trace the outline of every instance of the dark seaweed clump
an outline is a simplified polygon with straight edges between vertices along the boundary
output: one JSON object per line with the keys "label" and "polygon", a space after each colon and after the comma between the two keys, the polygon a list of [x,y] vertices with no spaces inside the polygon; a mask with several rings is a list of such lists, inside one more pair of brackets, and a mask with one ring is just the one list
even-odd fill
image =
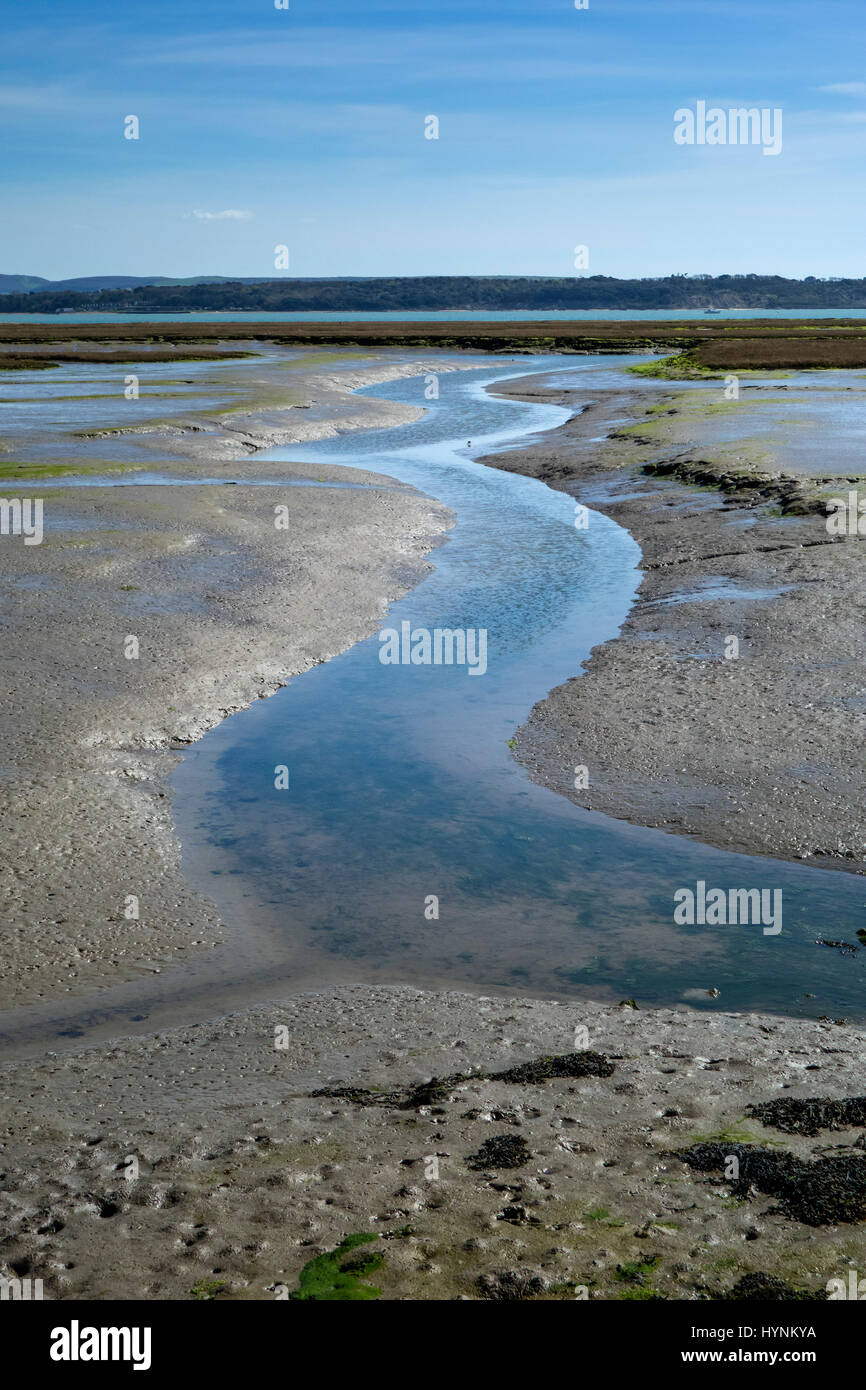
{"label": "dark seaweed clump", "polygon": [[408,1088],[402,1088],[389,1091],[379,1091],[348,1086],[322,1088],[313,1092],[312,1096],[347,1100],[362,1106],[379,1105],[392,1108],[413,1109],[443,1101],[458,1085],[477,1078],[481,1073],[456,1073],[443,1077],[433,1077],[427,1081]]}
{"label": "dark seaweed clump", "polygon": [[752,1273],[742,1277],[727,1294],[721,1295],[721,1301],[820,1301],[829,1298],[825,1289],[815,1292],[796,1289],[777,1276],[760,1273]]}
{"label": "dark seaweed clump", "polygon": [[857,952],[859,947],[851,943],[841,940],[835,940],[820,938],[816,940],[816,944],[834,949],[839,949],[841,956],[853,957]]}
{"label": "dark seaweed clump", "polygon": [[604,1055],[590,1051],[547,1056],[498,1072],[455,1073],[442,1077],[435,1077],[411,1087],[385,1091],[376,1091],[352,1087],[335,1087],[319,1089],[311,1093],[315,1097],[325,1097],[348,1100],[360,1105],[380,1105],[400,1109],[414,1109],[444,1101],[457,1086],[471,1081],[492,1080],[515,1084],[538,1084],[553,1078],[608,1077],[616,1070]]}
{"label": "dark seaweed clump", "polygon": [[524,1166],[532,1157],[531,1153],[522,1137],[511,1134],[492,1136],[483,1142],[478,1152],[467,1159],[470,1169],[479,1170],[491,1168],[500,1169],[512,1169]]}
{"label": "dark seaweed clump", "polygon": [[703,1172],[724,1170],[730,1157],[735,1155],[739,1162],[739,1177],[731,1182],[732,1194],[746,1198],[752,1189],[781,1200],[780,1213],[810,1226],[860,1222],[866,1219],[866,1157],[842,1155],[807,1162],[791,1154],[774,1152],[761,1147],[734,1143],[709,1142],[696,1145],[678,1155],[689,1166]]}
{"label": "dark seaweed clump", "polygon": [[555,1078],[607,1077],[613,1074],[615,1067],[603,1054],[587,1051],[570,1054],[547,1056],[498,1072],[485,1074],[487,1079],[517,1084],[534,1084]]}
{"label": "dark seaweed clump", "polygon": [[499,1270],[480,1275],[477,1280],[477,1287],[482,1298],[497,1301],[520,1301],[530,1299],[546,1291],[547,1283],[544,1277],[537,1271],[525,1268]]}
{"label": "dark seaweed clump", "polygon": [[421,1083],[404,1091],[393,1092],[397,1109],[415,1109],[445,1100],[456,1087],[471,1078],[471,1074],[458,1073],[441,1078],[433,1077],[427,1082]]}
{"label": "dark seaweed clump", "polygon": [[747,1107],[747,1113],[763,1124],[786,1133],[813,1136],[824,1130],[836,1130],[854,1126],[866,1126],[866,1096],[834,1100],[817,1098],[807,1099],[781,1098]]}

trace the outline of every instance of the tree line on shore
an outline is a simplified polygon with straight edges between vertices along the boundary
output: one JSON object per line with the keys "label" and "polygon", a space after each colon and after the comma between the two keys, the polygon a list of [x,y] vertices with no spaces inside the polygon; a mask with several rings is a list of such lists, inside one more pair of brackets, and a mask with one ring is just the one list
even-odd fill
{"label": "tree line on shore", "polygon": [[801,280],[752,274],[710,276],[676,275],[654,278],[626,279],[604,276],[540,277],[452,276],[310,279],[285,278],[258,282],[237,280],[212,283],[151,285],[81,291],[65,289],[0,294],[0,313],[100,312],[402,312],[430,312],[446,310],[536,311],[542,314],[571,309],[601,310],[752,309],[866,309],[866,279],[807,277]]}

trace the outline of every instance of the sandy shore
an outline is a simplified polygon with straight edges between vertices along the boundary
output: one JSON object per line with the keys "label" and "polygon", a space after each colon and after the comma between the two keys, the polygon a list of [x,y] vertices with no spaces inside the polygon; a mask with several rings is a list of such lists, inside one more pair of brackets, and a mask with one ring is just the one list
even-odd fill
{"label": "sandy shore", "polygon": [[[811,1204],[839,1187],[831,1170],[809,1167],[806,1192],[771,1192],[763,1178],[743,1189],[718,1169],[696,1170],[677,1155],[713,1139],[724,1158],[753,1142],[811,1165],[840,1152],[861,1182],[866,1169],[856,1124],[806,1135],[782,1133],[746,1113],[748,1104],[802,1096],[851,1096],[860,1091],[864,1034],[851,1028],[762,1017],[567,1004],[357,986],[304,995],[207,1025],[2,1067],[3,1089],[14,1108],[15,1126],[3,1137],[3,1262],[7,1271],[43,1279],[46,1297],[64,1299],[275,1299],[297,1290],[303,1267],[353,1234],[370,1233],[385,1261],[367,1281],[387,1299],[724,1298],[746,1274],[768,1274],[814,1296],[862,1260],[862,1196],[823,1211]],[[536,1070],[490,1080],[471,1072],[502,1072],[552,1053],[569,1054],[576,1041],[602,1074],[540,1080]],[[467,1078],[412,1095],[417,1084],[454,1073]],[[313,1093],[346,1087],[364,1088],[352,1099]]]}
{"label": "sandy shore", "polygon": [[[860,1112],[796,1112],[793,1134],[747,1108],[785,1098],[856,1096],[861,1088],[863,1032],[827,1022],[502,998],[357,985],[304,994],[201,1025],[4,1063],[1,1082],[13,1120],[2,1139],[3,1274],[42,1279],[48,1299],[279,1299],[310,1284],[309,1263],[357,1233],[374,1237],[343,1275],[394,1300],[728,1298],[745,1275],[771,1275],[813,1298],[862,1259],[865,1169]],[[370,475],[363,491],[291,488],[291,561],[272,528],[273,494],[249,486],[51,493],[64,518],[63,542],[15,551],[12,578],[27,598],[12,614],[6,649],[14,698],[7,715],[8,810],[26,819],[7,855],[8,892],[20,934],[6,953],[8,1001],[57,997],[160,968],[219,938],[219,922],[181,880],[163,780],[180,743],[372,630],[387,599],[413,583],[450,518],[437,505]],[[676,578],[648,569],[672,588],[706,574],[707,546],[718,541],[681,483],[638,480],[631,462],[604,467],[588,437],[607,431],[591,412],[526,451],[502,456],[501,466],[531,469],[615,514],[630,501],[601,499],[618,488],[670,521],[666,540],[647,519],[647,565],[676,557]],[[628,720],[652,718],[673,687],[645,683],[663,661],[605,678],[611,644],[596,655],[580,684],[602,681],[594,699],[621,701],[607,737],[628,737]],[[650,819],[641,766],[603,756],[599,721],[587,760],[613,814]],[[551,744],[572,735],[556,691],[521,732],[518,752],[563,791],[554,756],[545,772],[539,751],[548,718]],[[726,537],[751,585],[768,553],[746,544],[734,510]],[[824,546],[804,552],[773,551],[772,563],[831,558],[844,552]],[[724,523],[716,497],[700,493],[710,528]],[[122,916],[127,893],[146,904],[140,922]],[[130,632],[140,637],[139,659],[126,662],[121,645]],[[741,731],[732,725],[723,739],[729,762]],[[638,397],[606,402],[622,418]],[[744,1165],[742,1181],[726,1173],[731,1156]],[[736,630],[711,609],[717,632]],[[35,706],[36,681],[52,692]]]}
{"label": "sandy shore", "polygon": [[[831,538],[818,507],[827,496],[844,496],[859,480],[828,438],[812,469],[774,457],[760,436],[770,399],[788,387],[754,381],[743,384],[740,402],[722,403],[722,382],[690,390],[648,389],[600,391],[582,413],[525,449],[492,456],[485,463],[537,476],[629,529],[643,550],[640,596],[617,639],[595,650],[585,670],[537,705],[517,736],[515,755],[536,779],[587,808],[729,849],[862,872],[866,858],[866,809],[862,720],[866,702],[866,670],[863,663],[862,540]],[[724,408],[743,413],[743,437],[733,444],[708,445],[707,430]],[[511,397],[569,403],[573,392],[546,389],[542,377],[496,388]],[[733,480],[725,489],[692,484],[695,474]],[[589,768],[588,787],[574,790],[574,764]],[[861,389],[863,380],[851,374],[842,390]],[[677,466],[681,477],[644,472]],[[817,372],[813,389],[827,394],[827,384]]]}
{"label": "sandy shore", "polygon": [[[181,875],[166,778],[178,760],[176,752],[222,719],[374,632],[390,601],[410,588],[426,570],[424,556],[453,522],[445,508],[372,473],[352,472],[361,489],[244,486],[244,480],[275,476],[274,465],[262,465],[250,450],[284,440],[322,437],[339,430],[402,423],[418,414],[412,408],[350,396],[357,386],[419,371],[418,362],[405,360],[295,373],[293,390],[312,406],[205,419],[147,431],[148,444],[162,461],[170,448],[172,474],[239,479],[239,486],[45,488],[45,540],[31,547],[15,536],[3,540],[9,603],[3,616],[4,766],[0,798],[7,848],[0,874],[0,901],[6,928],[0,975],[0,1008],[98,988],[177,965],[220,940],[223,929],[211,904],[188,888]],[[315,481],[344,482],[345,470],[316,466]],[[278,477],[309,478],[302,465],[279,464]],[[275,528],[275,505],[288,506],[290,529]]]}

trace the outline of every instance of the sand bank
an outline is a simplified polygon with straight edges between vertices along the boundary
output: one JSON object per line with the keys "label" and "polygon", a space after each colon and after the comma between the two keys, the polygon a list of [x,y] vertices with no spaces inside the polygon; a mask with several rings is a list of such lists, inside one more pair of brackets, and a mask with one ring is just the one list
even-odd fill
{"label": "sand bank", "polygon": [[[837,1023],[355,986],[304,994],[205,1024],[3,1065],[2,1086],[16,1118],[3,1140],[3,1273],[42,1279],[49,1299],[275,1299],[295,1290],[308,1263],[356,1232],[375,1236],[376,1270],[359,1276],[388,1299],[728,1298],[745,1275],[770,1275],[813,1297],[862,1261],[862,1117],[826,1110],[787,1133],[748,1106],[798,1097],[846,1098],[861,1090],[863,1032]],[[389,595],[410,582],[448,519],[437,506],[370,476],[365,492],[290,490],[297,523],[289,571],[271,529],[273,497],[249,486],[64,494],[68,544],[17,550],[13,578],[28,594],[12,639],[9,785],[16,815],[30,817],[10,852],[10,893],[29,904],[6,983],[15,1002],[161,968],[220,929],[181,881],[162,780],[179,743],[371,630]],[[721,508],[717,496],[638,476],[632,453],[606,468],[589,436],[607,432],[604,410],[633,411],[636,398],[609,402],[500,465],[535,471],[631,524],[645,543],[652,603],[704,578],[771,583],[761,566],[812,558],[829,566],[808,575],[849,603],[842,549],[791,549],[794,523]],[[650,679],[673,663],[670,646],[736,630],[712,601],[698,630],[677,633],[671,612],[694,615],[694,605],[663,605],[655,658],[644,665],[626,634],[594,655],[587,675],[561,689],[596,687],[579,711],[593,777],[609,813],[651,819],[641,747],[655,766],[674,736],[692,753],[717,730],[697,775],[713,791],[714,758],[756,755],[759,706],[750,725],[733,699],[688,686],[672,718],[674,683]],[[521,732],[518,753],[561,790],[555,740],[573,740],[572,714],[555,691]],[[778,1178],[778,1156],[810,1165],[841,1155],[849,1177],[811,1167],[806,1185]],[[143,901],[156,902],[159,928],[122,919],[123,897],[143,882]],[[679,750],[651,786],[681,805]],[[777,528],[785,549],[749,544],[755,527]],[[698,822],[708,840],[738,823],[721,815]],[[644,720],[628,766],[619,750],[633,720]],[[139,659],[127,664],[119,646],[130,631],[142,637]],[[737,847],[756,848],[760,818],[754,808]],[[823,829],[830,810],[820,797],[806,819]],[[744,1164],[748,1182],[725,1174],[731,1154]],[[727,524],[721,568],[707,560]],[[837,788],[840,834],[852,806]],[[716,711],[695,737],[695,707]],[[548,725],[553,754],[543,767],[539,751]],[[35,700],[33,689],[50,674],[52,695]],[[84,945],[81,922],[105,922]],[[742,800],[744,766],[729,775]],[[652,822],[688,830],[660,811]],[[557,1053],[570,1060],[522,1068]],[[620,701],[606,726],[603,701]]]}
{"label": "sand bank", "polygon": [[[836,540],[827,531],[820,500],[858,485],[848,457],[826,431],[811,464],[780,458],[785,442],[767,443],[762,412],[789,387],[745,380],[739,401],[724,402],[721,382],[682,392],[654,389],[600,392],[563,427],[539,438],[529,448],[489,457],[484,462],[542,478],[627,527],[641,545],[643,577],[638,600],[616,640],[595,649],[585,671],[538,704],[517,736],[515,754],[534,778],[591,810],[696,838],[710,845],[862,872],[866,858],[866,782],[863,771],[863,713],[866,708],[866,670],[863,663],[863,539]],[[515,398],[586,402],[586,388],[547,391],[541,377],[495,388]],[[720,411],[750,410],[754,417],[733,442],[710,442]],[[675,464],[685,479],[700,473],[734,479],[730,487],[700,486],[655,472]],[[809,422],[809,410],[790,403],[790,435]],[[838,390],[838,410],[845,408],[847,389],[862,390],[862,379],[853,374]],[[588,787],[574,790],[574,765],[589,769]],[[822,374],[814,373],[814,393],[834,394]],[[794,515],[782,510],[788,496]]]}
{"label": "sand bank", "polygon": [[[322,374],[321,366],[294,378],[316,409],[315,421],[299,409],[244,412],[240,426],[217,417],[174,437],[173,473],[240,479],[239,486],[46,487],[44,543],[26,546],[21,537],[3,537],[8,601],[4,615],[4,775],[0,783],[0,812],[6,827],[4,864],[0,874],[5,935],[0,977],[2,1007],[83,991],[167,968],[220,940],[222,927],[211,904],[189,890],[182,879],[166,781],[181,749],[219,721],[374,632],[387,607],[425,572],[424,556],[452,522],[445,508],[375,474],[354,472],[359,489],[244,486],[244,481],[275,474],[250,451],[279,440],[320,437],[336,430],[402,422],[418,411],[350,396],[356,386],[418,371],[419,363],[394,361]],[[345,482],[345,469],[316,468],[316,480]],[[277,476],[307,479],[310,469],[282,463]],[[275,527],[275,505],[288,506],[289,529]],[[164,462],[166,434],[148,435]],[[238,437],[251,447],[238,462]]]}

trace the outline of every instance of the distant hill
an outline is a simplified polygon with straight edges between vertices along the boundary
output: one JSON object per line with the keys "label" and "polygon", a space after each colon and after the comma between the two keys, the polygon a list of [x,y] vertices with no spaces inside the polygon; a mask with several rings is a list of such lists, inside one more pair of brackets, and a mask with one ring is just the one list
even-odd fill
{"label": "distant hill", "polygon": [[[0,275],[0,293],[8,293],[40,291],[47,292],[78,291],[87,292],[120,289],[132,289],[144,286],[177,286],[220,283],[232,278],[224,276],[206,276],[183,278],[148,276],[103,276],[81,277],[51,281],[38,276],[22,275]],[[246,283],[258,283],[257,277],[251,277]]]}
{"label": "distant hill", "polygon": [[0,293],[10,293],[25,292],[35,289],[49,289],[53,283],[39,276],[17,275],[0,275]]}
{"label": "distant hill", "polygon": [[334,312],[473,310],[553,312],[566,309],[606,310],[751,309],[866,309],[866,279],[807,277],[803,280],[751,274],[734,276],[685,276],[627,279],[602,276],[545,277],[467,276],[278,279],[269,281],[204,277],[181,280],[135,277],[92,277],[51,283],[32,277],[0,277],[0,292],[9,280],[36,282],[28,291],[0,293],[0,312],[60,312],[67,310],[115,312],[277,312],[281,311]]}

